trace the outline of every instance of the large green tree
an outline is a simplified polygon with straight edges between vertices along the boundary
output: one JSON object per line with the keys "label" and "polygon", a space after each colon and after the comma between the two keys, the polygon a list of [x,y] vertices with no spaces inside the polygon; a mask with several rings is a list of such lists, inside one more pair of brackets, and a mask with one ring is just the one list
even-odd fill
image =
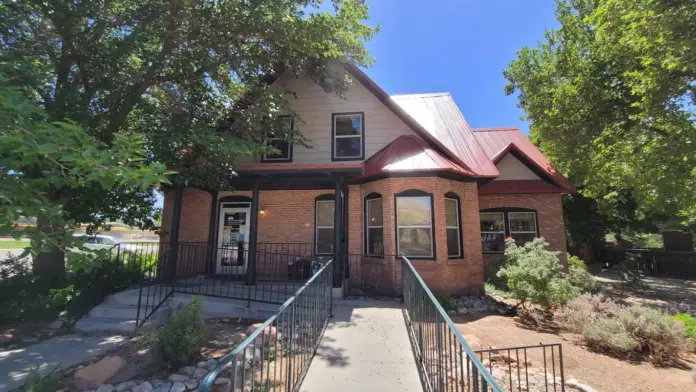
{"label": "large green tree", "polygon": [[652,216],[670,217],[666,225],[684,227],[696,221],[696,14],[696,2],[689,0],[558,0],[556,13],[560,28],[548,30],[536,47],[521,49],[504,74],[508,80],[507,93],[517,95],[531,125],[530,135],[541,148],[578,186],[584,196],[595,199],[600,210],[607,215],[621,214],[622,206],[635,204],[637,221]]}
{"label": "large green tree", "polygon": [[[68,120],[80,124],[107,149],[128,135],[142,135],[148,160],[161,162],[184,173],[175,180],[210,188],[222,187],[234,173],[235,157],[269,151],[263,141],[270,132],[303,144],[302,133],[285,129],[277,119],[279,114],[290,112],[286,100],[287,92],[272,88],[269,82],[282,73],[287,77],[310,77],[329,92],[341,94],[350,83],[332,64],[340,61],[368,67],[372,61],[363,44],[377,31],[365,23],[369,12],[363,0],[332,0],[330,11],[323,11],[321,0],[116,0],[19,0],[0,4],[0,61],[9,65],[7,72],[9,79],[33,92],[31,98],[44,110],[49,122]],[[45,193],[49,203],[62,206],[65,217],[83,223],[100,224],[108,217],[146,225],[152,223],[152,193],[130,187],[104,188],[97,184],[87,183],[79,187],[50,186]],[[63,262],[60,250],[38,255],[44,266],[60,266]],[[48,232],[56,229],[53,224],[40,224],[39,229]]]}

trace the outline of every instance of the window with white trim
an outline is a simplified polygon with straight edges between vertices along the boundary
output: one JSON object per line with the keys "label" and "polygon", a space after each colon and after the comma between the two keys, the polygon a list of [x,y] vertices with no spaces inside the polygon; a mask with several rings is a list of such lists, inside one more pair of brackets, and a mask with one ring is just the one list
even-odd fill
{"label": "window with white trim", "polygon": [[480,225],[482,248],[482,252],[504,252],[505,248],[505,218],[503,212],[484,212],[480,214]]}
{"label": "window with white trim", "polygon": [[332,115],[332,160],[354,160],[364,159],[364,113],[341,113]]}
{"label": "window with white trim", "polygon": [[485,210],[480,212],[481,232],[482,249],[484,253],[501,253],[505,251],[505,238],[510,237],[515,241],[518,246],[522,246],[538,237],[538,229],[536,212],[517,208],[513,208],[507,209],[501,208],[499,209]]}
{"label": "window with white trim", "polygon": [[[279,152],[272,154],[267,154],[263,155],[261,161],[264,162],[292,162],[292,145],[289,141],[282,137],[274,136],[272,137],[267,137],[266,142],[268,146],[277,149]],[[283,117],[279,119],[289,130],[293,130],[293,121],[291,117]]]}
{"label": "window with white trim", "polygon": [[365,226],[365,234],[366,238],[365,243],[365,254],[370,255],[384,255],[384,249],[383,225],[382,204],[382,197],[378,194],[371,194],[366,197],[365,202],[365,211],[366,215]]}
{"label": "window with white trim", "polygon": [[319,255],[327,255],[333,253],[334,241],[334,210],[335,204],[334,200],[325,200],[317,199],[315,202],[315,253]]}
{"label": "window with white trim", "polygon": [[397,253],[408,257],[423,258],[430,258],[434,257],[433,218],[432,209],[432,196],[421,196],[425,192],[415,191],[408,191],[401,195],[396,195],[396,215],[397,237]]}
{"label": "window with white trim", "polygon": [[460,221],[460,215],[459,198],[445,197],[445,215],[447,238],[447,250],[449,258],[460,258],[462,255]]}

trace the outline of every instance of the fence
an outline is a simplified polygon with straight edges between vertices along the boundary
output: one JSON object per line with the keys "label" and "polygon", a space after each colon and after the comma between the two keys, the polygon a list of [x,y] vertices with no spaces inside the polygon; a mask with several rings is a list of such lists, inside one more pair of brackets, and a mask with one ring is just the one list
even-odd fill
{"label": "fence", "polygon": [[[562,344],[542,344],[538,345],[500,348],[493,348],[475,351],[487,370],[506,392],[565,392],[565,385],[562,348]],[[540,364],[544,368],[533,367],[531,363]]]}
{"label": "fence", "polygon": [[244,341],[228,355],[219,360],[219,365],[205,377],[201,385],[201,391],[206,392],[212,391],[213,387],[236,391],[298,391],[318,346],[331,313],[332,299],[332,273],[334,265],[331,260],[313,276],[269,318]]}
{"label": "fence", "polygon": [[456,391],[479,392],[487,391],[502,392],[490,373],[463,337],[410,262],[406,257],[401,257],[403,285],[404,312],[415,355],[420,368],[425,388],[429,392]]}
{"label": "fence", "polygon": [[696,280],[696,252],[682,251],[667,251],[660,249],[620,249],[607,249],[604,253],[604,257],[610,264],[615,264],[625,260],[627,255],[631,254],[636,255],[638,259],[639,266],[647,275],[669,277],[693,280]]}

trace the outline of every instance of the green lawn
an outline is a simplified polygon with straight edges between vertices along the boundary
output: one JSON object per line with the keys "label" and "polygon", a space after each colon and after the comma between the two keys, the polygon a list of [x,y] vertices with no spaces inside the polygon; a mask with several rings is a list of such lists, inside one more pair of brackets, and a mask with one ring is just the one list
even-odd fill
{"label": "green lawn", "polygon": [[24,248],[28,246],[29,246],[29,240],[0,240],[0,249],[9,249]]}

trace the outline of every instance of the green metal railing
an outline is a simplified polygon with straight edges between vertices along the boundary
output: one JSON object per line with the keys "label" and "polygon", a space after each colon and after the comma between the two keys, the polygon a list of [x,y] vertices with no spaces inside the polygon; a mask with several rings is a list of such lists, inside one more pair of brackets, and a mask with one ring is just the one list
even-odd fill
{"label": "green metal railing", "polygon": [[423,381],[426,391],[431,392],[453,391],[482,392],[502,392],[490,373],[463,337],[447,314],[408,259],[401,256],[404,308],[404,312],[415,355],[422,374]]}
{"label": "green metal railing", "polygon": [[237,391],[298,391],[318,346],[331,314],[332,304],[332,276],[334,265],[333,261],[329,261],[314,275],[270,317],[233,351],[218,361],[218,365],[202,380],[201,391],[208,392],[219,389]]}

